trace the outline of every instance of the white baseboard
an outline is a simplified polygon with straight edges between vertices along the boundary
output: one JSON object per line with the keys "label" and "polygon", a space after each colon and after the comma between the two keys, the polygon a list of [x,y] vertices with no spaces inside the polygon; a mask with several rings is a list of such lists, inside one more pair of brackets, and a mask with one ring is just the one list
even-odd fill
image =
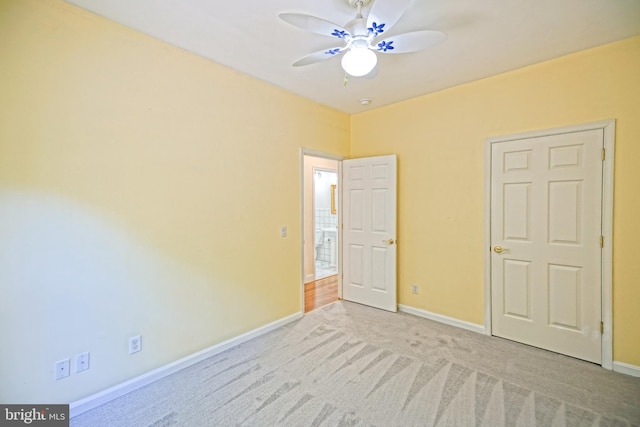
{"label": "white baseboard", "polygon": [[640,377],[640,366],[637,366],[621,362],[613,361],[613,371],[636,377]]}
{"label": "white baseboard", "polygon": [[[424,310],[404,305],[398,305],[399,311],[438,322],[483,334],[487,334],[485,327],[482,325],[472,323],[441,315]],[[613,361],[612,370],[616,372],[636,377],[640,377],[640,366],[637,366],[621,362]]]}
{"label": "white baseboard", "polygon": [[95,394],[74,402],[70,403],[70,417],[72,418],[149,384],[195,364],[205,359],[257,337],[265,334],[303,317],[303,313],[299,312],[286,317],[248,332],[236,337],[202,350],[132,379]]}
{"label": "white baseboard", "polygon": [[478,333],[487,334],[484,325],[475,324],[446,316],[430,312],[425,310],[403,305],[398,305],[399,311],[445,324]]}

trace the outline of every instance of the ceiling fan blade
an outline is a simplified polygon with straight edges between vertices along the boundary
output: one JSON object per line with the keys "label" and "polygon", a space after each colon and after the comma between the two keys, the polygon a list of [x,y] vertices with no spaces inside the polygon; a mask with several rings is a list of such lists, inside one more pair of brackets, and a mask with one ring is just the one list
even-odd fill
{"label": "ceiling fan blade", "polygon": [[280,13],[279,16],[282,20],[301,29],[309,31],[317,34],[344,39],[352,37],[349,32],[341,26],[320,18],[309,15],[296,13]]}
{"label": "ceiling fan blade", "polygon": [[336,47],[334,48],[326,49],[308,55],[301,58],[292,64],[295,67],[303,66],[308,65],[325,60],[332,58],[339,55],[344,49],[343,47]]}
{"label": "ceiling fan blade", "polygon": [[381,53],[392,54],[410,53],[428,48],[444,41],[448,36],[444,33],[439,31],[421,30],[418,31],[401,34],[387,38],[376,43],[377,50]]}
{"label": "ceiling fan blade", "polygon": [[402,16],[411,4],[411,0],[374,0],[374,1],[367,19],[367,28],[377,36],[390,29]]}

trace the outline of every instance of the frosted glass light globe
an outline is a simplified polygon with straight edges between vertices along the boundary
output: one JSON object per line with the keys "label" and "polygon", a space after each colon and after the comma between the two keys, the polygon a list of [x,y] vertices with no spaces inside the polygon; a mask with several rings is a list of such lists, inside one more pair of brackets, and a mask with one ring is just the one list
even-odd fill
{"label": "frosted glass light globe", "polygon": [[345,72],[352,76],[357,77],[363,76],[371,72],[377,64],[377,55],[367,47],[363,46],[352,46],[345,54],[342,58],[341,65]]}

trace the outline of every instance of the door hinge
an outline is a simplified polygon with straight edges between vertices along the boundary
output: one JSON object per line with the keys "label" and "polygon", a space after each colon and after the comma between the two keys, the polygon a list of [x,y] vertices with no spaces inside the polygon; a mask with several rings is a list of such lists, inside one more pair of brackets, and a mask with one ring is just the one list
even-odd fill
{"label": "door hinge", "polygon": [[604,332],[604,323],[602,322],[600,322],[600,331],[602,335]]}
{"label": "door hinge", "polygon": [[604,246],[604,236],[600,236],[600,247],[603,248]]}
{"label": "door hinge", "polygon": [[601,153],[601,160],[604,161],[606,156],[606,152],[605,148],[602,148]]}

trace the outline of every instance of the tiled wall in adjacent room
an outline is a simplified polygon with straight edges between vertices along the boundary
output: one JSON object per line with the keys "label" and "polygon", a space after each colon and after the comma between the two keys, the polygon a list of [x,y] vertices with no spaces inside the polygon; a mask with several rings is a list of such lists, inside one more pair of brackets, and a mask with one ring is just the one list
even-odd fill
{"label": "tiled wall in adjacent room", "polygon": [[[324,228],[335,228],[337,225],[337,214],[331,214],[331,210],[328,208],[316,208],[315,211],[315,222],[314,226],[316,230],[320,230]],[[324,242],[318,249],[318,254],[317,259],[323,261],[329,262],[330,258],[330,247],[328,243]]]}

